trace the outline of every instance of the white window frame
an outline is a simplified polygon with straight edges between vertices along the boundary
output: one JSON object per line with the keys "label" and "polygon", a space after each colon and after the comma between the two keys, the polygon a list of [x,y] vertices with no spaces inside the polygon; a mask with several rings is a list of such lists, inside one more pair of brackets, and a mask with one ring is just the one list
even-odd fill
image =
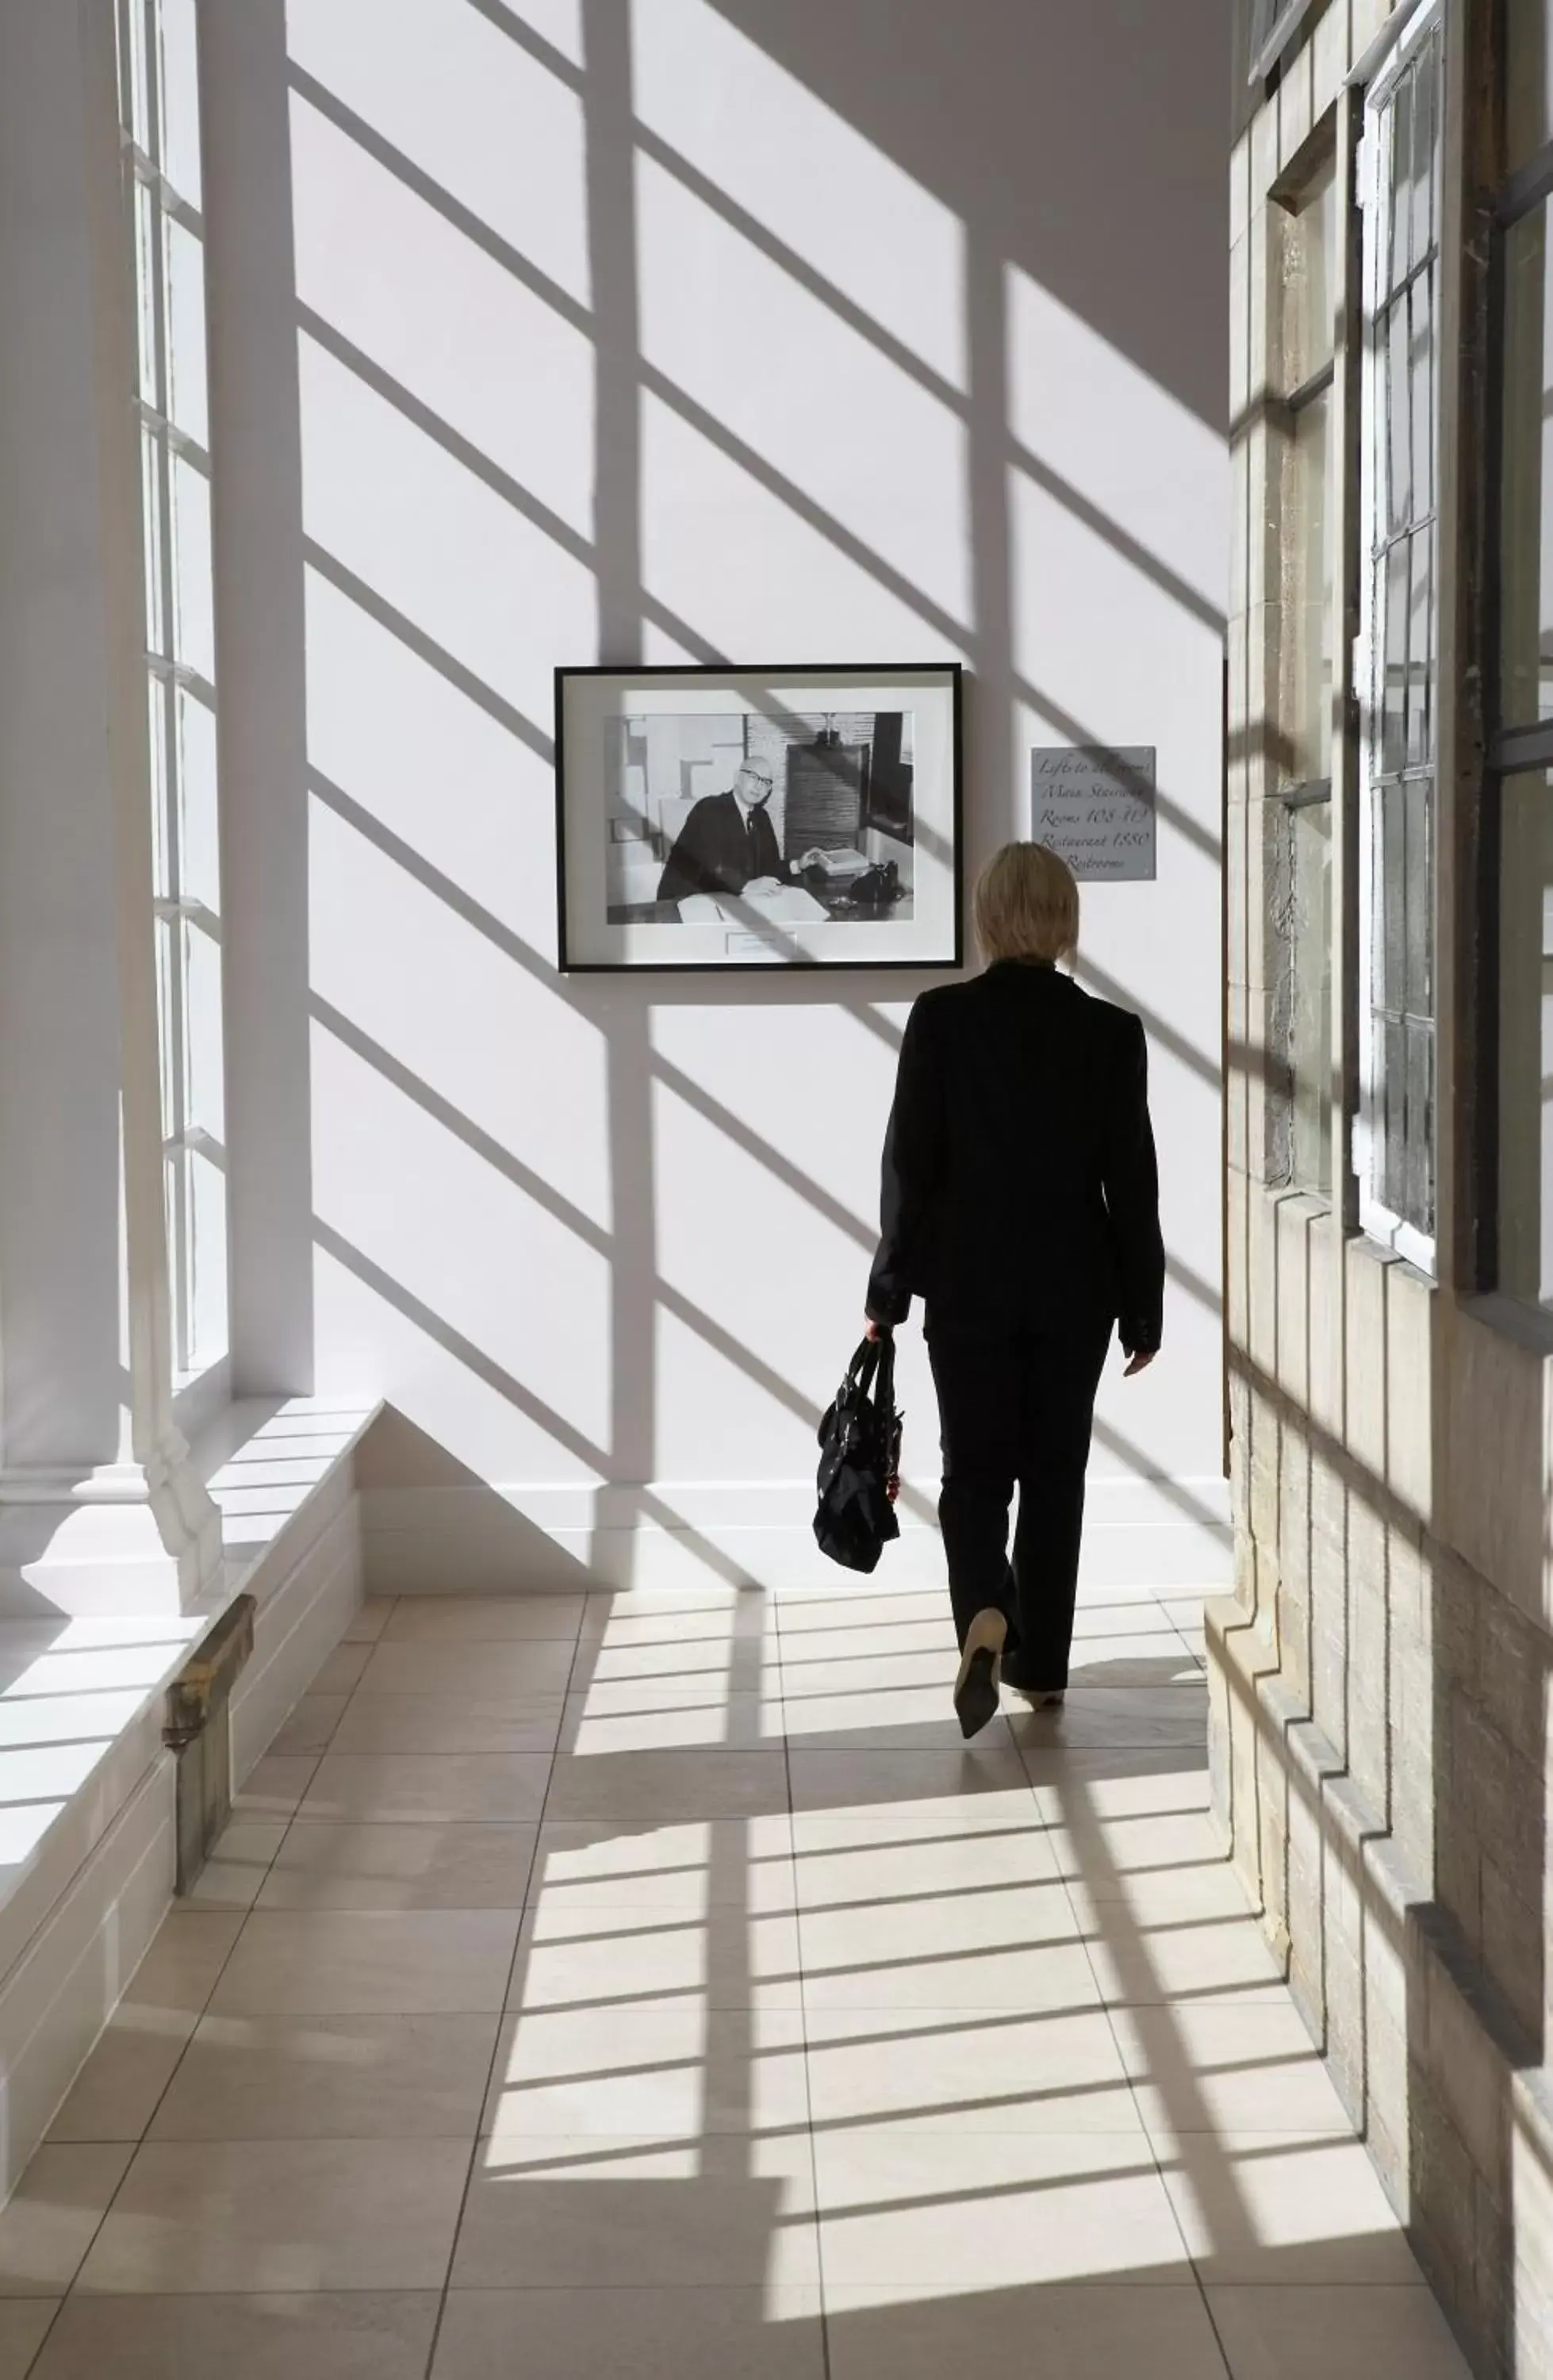
{"label": "white window frame", "polygon": [[[210,451],[147,397],[140,380],[142,355],[151,352],[152,386],[164,396],[173,386],[168,225],[176,223],[202,240],[203,218],[166,176],[155,151],[165,152],[166,100],[162,64],[163,0],[116,0],[120,52],[120,116],[129,270],[134,282],[138,381],[132,398],[138,431],[160,455],[154,492],[141,470],[140,516],[146,588],[173,649],[163,652],[148,624],[145,657],[149,701],[162,706],[162,729],[152,769],[159,890],[153,901],[163,1105],[162,1184],[171,1296],[173,1389],[180,1414],[223,1399],[230,1355],[230,1209],[222,1230],[220,1344],[212,1348],[190,1186],[194,1160],[204,1160],[224,1176],[225,1149],[194,1115],[189,1019],[191,996],[183,942],[186,930],[203,934],[214,943],[220,969],[221,920],[188,886],[181,843],[184,805],[178,707],[180,696],[196,701],[213,715],[216,691],[211,678],[178,657],[179,563],[173,500],[175,465],[180,463],[211,484]],[[152,151],[134,137],[137,90],[148,109]],[[141,194],[149,200],[154,234],[149,257],[142,252]]]}
{"label": "white window frame", "polygon": [[[1386,1206],[1374,1186],[1374,1171],[1384,1144],[1384,1062],[1373,1002],[1378,958],[1375,932],[1376,753],[1384,731],[1384,624],[1377,624],[1375,525],[1383,516],[1387,491],[1377,483],[1377,418],[1383,399],[1386,361],[1377,334],[1381,262],[1389,253],[1391,224],[1389,144],[1380,119],[1399,79],[1424,42],[1444,28],[1445,0],[1425,0],[1403,27],[1367,91],[1357,179],[1363,229],[1360,508],[1361,554],[1360,629],[1353,654],[1353,683],[1362,692],[1359,782],[1359,1096],[1352,1143],[1352,1164],[1358,1182],[1358,1220],[1363,1232],[1432,1276],[1436,1266],[1436,1238]],[[1440,281],[1437,278],[1433,358],[1437,381],[1433,412],[1435,537],[1430,598],[1430,633],[1436,657],[1438,651],[1439,324]],[[1435,151],[1433,252],[1438,273],[1440,259],[1440,189],[1444,158],[1444,38],[1434,126]],[[1431,844],[1431,966],[1438,990],[1438,839]],[[1438,1075],[1436,1072],[1431,1178],[1438,1196]],[[1438,826],[1439,751],[1433,747],[1433,817]]]}

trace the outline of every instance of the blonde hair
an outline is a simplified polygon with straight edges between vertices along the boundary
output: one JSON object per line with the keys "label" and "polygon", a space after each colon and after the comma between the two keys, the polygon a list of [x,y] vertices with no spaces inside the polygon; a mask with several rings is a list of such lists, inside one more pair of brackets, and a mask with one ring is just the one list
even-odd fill
{"label": "blonde hair", "polygon": [[1009,958],[1051,964],[1075,949],[1079,927],[1079,896],[1076,880],[1062,857],[1043,844],[1015,842],[1004,845],[983,868],[974,889],[973,912],[977,941],[987,965]]}

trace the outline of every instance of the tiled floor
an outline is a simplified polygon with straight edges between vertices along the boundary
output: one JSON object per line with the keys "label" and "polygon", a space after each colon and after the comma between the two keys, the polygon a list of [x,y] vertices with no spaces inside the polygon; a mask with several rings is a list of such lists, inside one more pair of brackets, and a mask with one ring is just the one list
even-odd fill
{"label": "tiled floor", "polygon": [[196,1900],[172,1914],[0,2224],[0,2379],[427,2380],[936,2380],[973,2354],[1074,2380],[1460,2380],[1463,2367],[1210,1834],[1195,1597],[1112,1593],[1086,1600],[1067,1710],[1002,1718],[965,1749],[947,1704],[953,1649],[942,1598],[840,1588],[824,1594],[429,1599],[369,1607],[258,1769]]}

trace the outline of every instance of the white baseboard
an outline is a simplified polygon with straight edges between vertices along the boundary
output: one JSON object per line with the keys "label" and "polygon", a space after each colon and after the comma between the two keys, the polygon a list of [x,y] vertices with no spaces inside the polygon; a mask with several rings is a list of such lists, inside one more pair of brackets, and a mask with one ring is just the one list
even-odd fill
{"label": "white baseboard", "polygon": [[246,1779],[344,1631],[362,1598],[362,1564],[358,1499],[346,1477],[322,1524],[309,1530],[286,1568],[273,1562],[255,1617],[253,1651],[234,1686],[230,1710],[233,1781],[236,1787]]}
{"label": "white baseboard", "polygon": [[[673,1590],[707,1582],[786,1587],[832,1584],[840,1574],[819,1550],[812,1534],[813,1486],[806,1481],[617,1487],[377,1487],[361,1490],[363,1584],[368,1594],[542,1592],[594,1588]],[[1183,1480],[1098,1479],[1089,1485],[1081,1579],[1088,1586],[1220,1585],[1231,1577],[1232,1545],[1226,1482],[1215,1478]],[[902,1494],[902,1537],[886,1549],[878,1575],[881,1584],[904,1587],[942,1584],[943,1558],[933,1512],[938,1484],[907,1483]]]}

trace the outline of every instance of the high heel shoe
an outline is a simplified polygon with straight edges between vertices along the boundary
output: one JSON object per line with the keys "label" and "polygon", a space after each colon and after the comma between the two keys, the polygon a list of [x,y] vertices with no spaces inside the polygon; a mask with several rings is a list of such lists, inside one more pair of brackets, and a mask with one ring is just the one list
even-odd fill
{"label": "high heel shoe", "polygon": [[975,1615],[967,1630],[963,1655],[953,1692],[953,1703],[964,1738],[969,1739],[985,1727],[999,1710],[999,1667],[1007,1630],[1005,1615],[995,1608],[985,1608]]}

